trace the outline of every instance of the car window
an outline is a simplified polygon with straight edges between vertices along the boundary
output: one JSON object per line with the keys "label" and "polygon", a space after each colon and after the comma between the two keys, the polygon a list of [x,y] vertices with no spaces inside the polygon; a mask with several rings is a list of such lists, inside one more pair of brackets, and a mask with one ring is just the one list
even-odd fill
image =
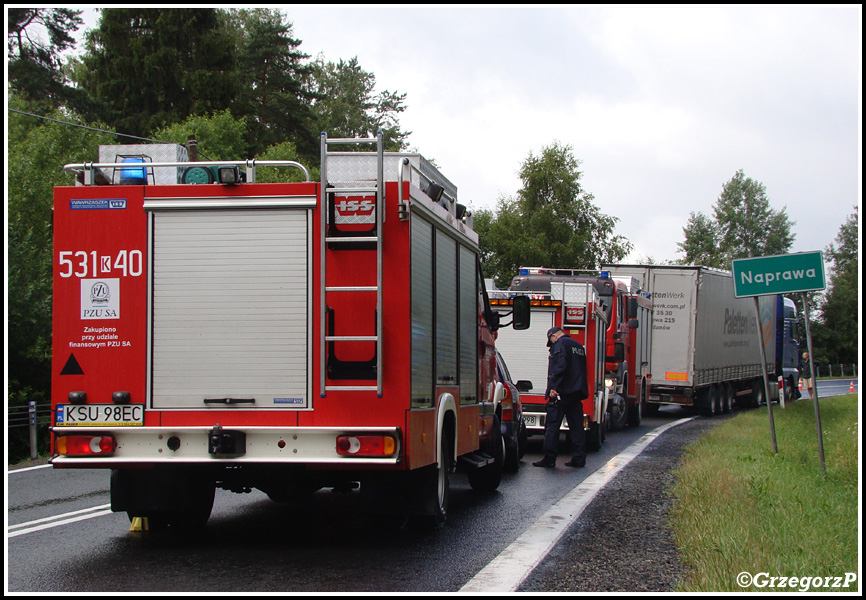
{"label": "car window", "polygon": [[513,381],[508,370],[503,358],[502,357],[497,350],[497,365],[500,372],[500,376],[503,380],[513,384]]}

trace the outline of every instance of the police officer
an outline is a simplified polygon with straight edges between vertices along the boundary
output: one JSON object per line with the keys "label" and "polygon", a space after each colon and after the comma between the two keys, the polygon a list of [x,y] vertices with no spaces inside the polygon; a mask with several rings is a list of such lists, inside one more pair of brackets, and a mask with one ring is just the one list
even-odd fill
{"label": "police officer", "polygon": [[548,383],[545,397],[548,401],[546,408],[545,436],[543,445],[544,459],[533,463],[534,466],[551,468],[556,466],[556,461],[559,432],[563,417],[567,417],[569,428],[571,459],[565,466],[580,468],[585,466],[585,434],[583,426],[583,413],[582,400],[588,396],[586,368],[586,355],[584,347],[556,326],[547,331],[547,345],[550,349],[548,369]]}

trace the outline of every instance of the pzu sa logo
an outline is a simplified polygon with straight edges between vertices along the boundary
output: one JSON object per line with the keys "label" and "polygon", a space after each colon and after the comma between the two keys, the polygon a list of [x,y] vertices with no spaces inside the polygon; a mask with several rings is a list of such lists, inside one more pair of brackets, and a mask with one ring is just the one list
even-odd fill
{"label": "pzu sa logo", "polygon": [[98,281],[92,285],[90,293],[91,304],[95,306],[101,306],[108,305],[111,297],[110,287],[104,282]]}

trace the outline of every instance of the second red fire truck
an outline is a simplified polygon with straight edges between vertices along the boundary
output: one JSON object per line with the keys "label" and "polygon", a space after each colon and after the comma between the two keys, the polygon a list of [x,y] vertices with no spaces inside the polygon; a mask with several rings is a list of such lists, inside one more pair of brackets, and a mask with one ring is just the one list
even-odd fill
{"label": "second red fire truck", "polygon": [[556,325],[585,346],[587,357],[589,397],[584,400],[584,426],[587,432],[587,449],[599,449],[608,430],[641,423],[651,378],[651,333],[652,303],[631,278],[612,278],[608,272],[582,272],[577,270],[522,267],[507,292],[492,292],[494,306],[509,306],[514,295],[527,295],[531,303],[531,325],[527,331],[500,331],[497,338],[497,347],[510,366],[512,373],[518,381],[528,432],[538,434],[544,432],[548,352],[545,341],[547,329]]}

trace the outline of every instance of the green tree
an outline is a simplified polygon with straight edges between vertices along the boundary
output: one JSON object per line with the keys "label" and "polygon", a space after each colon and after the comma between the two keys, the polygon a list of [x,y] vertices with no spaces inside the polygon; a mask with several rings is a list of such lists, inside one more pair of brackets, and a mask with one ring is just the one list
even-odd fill
{"label": "green tree", "polygon": [[[312,181],[318,181],[320,177],[320,168],[315,164],[304,161],[293,142],[283,142],[270,147],[258,158],[263,161],[291,160],[300,163],[308,169]],[[256,181],[264,183],[289,182],[305,182],[305,176],[300,169],[289,167],[259,166],[256,170]]]}
{"label": "green tree", "polygon": [[[8,178],[7,277],[8,313],[7,329],[8,343],[7,361],[8,375],[7,393],[9,407],[25,406],[28,400],[43,404],[50,401],[51,361],[52,239],[51,224],[53,189],[54,185],[73,185],[73,176],[62,169],[64,164],[93,160],[98,154],[98,144],[114,142],[114,135],[76,128],[11,112],[8,117],[9,136],[9,156],[14,158],[14,177]],[[9,105],[31,113],[34,109],[13,94]],[[80,119],[70,114],[59,111],[51,114],[52,118],[84,124]],[[18,447],[10,441],[10,457],[18,452]],[[105,127],[101,123],[90,126]]]}
{"label": "green tree", "polygon": [[713,219],[699,213],[692,213],[684,230],[684,242],[678,244],[678,251],[685,255],[680,264],[702,264],[706,266],[730,269],[732,259],[781,254],[787,253],[795,240],[790,228],[795,224],[788,218],[785,207],[778,211],[771,207],[763,184],[744,175],[743,170],[738,170],[730,181],[724,184],[721,194],[713,207]]}
{"label": "green tree", "polygon": [[386,151],[400,151],[406,148],[406,140],[410,132],[401,131],[397,115],[406,109],[404,104],[406,95],[386,90],[379,93],[374,92],[376,81],[375,74],[362,69],[356,56],[347,61],[341,59],[336,63],[327,61],[320,55],[313,64],[312,89],[316,97],[313,103],[313,109],[317,130],[327,132],[330,137],[374,137],[378,131],[383,130]]}
{"label": "green tree", "polygon": [[602,262],[617,262],[627,255],[632,247],[631,242],[613,232],[618,218],[604,215],[594,203],[594,197],[581,187],[580,161],[574,157],[572,147],[555,142],[536,155],[530,153],[519,170],[522,186],[514,197],[498,199],[496,215],[476,214],[476,226],[482,230],[482,251],[486,254],[485,276],[494,278],[498,286],[506,286],[521,265],[543,266],[553,268],[597,269]]}
{"label": "green tree", "polygon": [[151,8],[107,8],[102,10],[98,26],[87,33],[86,47],[80,66],[74,70],[79,84],[96,100],[104,106],[103,118],[119,132],[146,137],[155,129],[180,121],[191,115],[201,115],[227,108],[238,95],[239,82],[233,44],[222,12],[212,8],[155,9]]}
{"label": "green tree", "polygon": [[302,41],[294,37],[292,23],[278,10],[258,8],[230,11],[229,20],[236,37],[235,41],[241,86],[237,100],[232,106],[233,114],[248,117],[248,141],[251,155],[259,155],[266,147],[292,140],[303,155],[312,158],[318,156],[318,134],[314,131],[311,103],[313,94],[308,90],[312,67],[304,62],[309,56],[298,49]]}
{"label": "green tree", "polygon": [[835,240],[835,244],[831,243],[825,250],[825,256],[831,264],[827,285],[827,290],[820,308],[820,320],[815,324],[813,345],[817,356],[830,363],[855,363],[858,359],[858,309],[860,305],[858,280],[859,276],[859,236],[858,232],[859,212],[857,206],[841,226]]}
{"label": "green tree", "polygon": [[[60,53],[75,46],[73,34],[82,24],[81,11],[68,8],[9,8],[7,12],[8,70],[8,87],[32,103],[36,112],[42,112],[63,106],[81,104],[84,94],[69,85],[61,69]],[[34,31],[36,26],[41,26],[47,34],[47,41]]]}
{"label": "green tree", "polygon": [[157,130],[153,134],[154,138],[164,141],[185,145],[190,135],[195,136],[199,160],[239,160],[253,158],[247,154],[246,136],[247,132],[247,117],[235,118],[228,109],[215,112],[209,115],[193,115],[182,121]]}
{"label": "green tree", "polygon": [[713,266],[718,263],[717,257],[718,247],[716,225],[710,217],[700,212],[691,212],[687,224],[684,229],[685,241],[678,244],[679,249],[686,257],[681,264],[691,264]]}

